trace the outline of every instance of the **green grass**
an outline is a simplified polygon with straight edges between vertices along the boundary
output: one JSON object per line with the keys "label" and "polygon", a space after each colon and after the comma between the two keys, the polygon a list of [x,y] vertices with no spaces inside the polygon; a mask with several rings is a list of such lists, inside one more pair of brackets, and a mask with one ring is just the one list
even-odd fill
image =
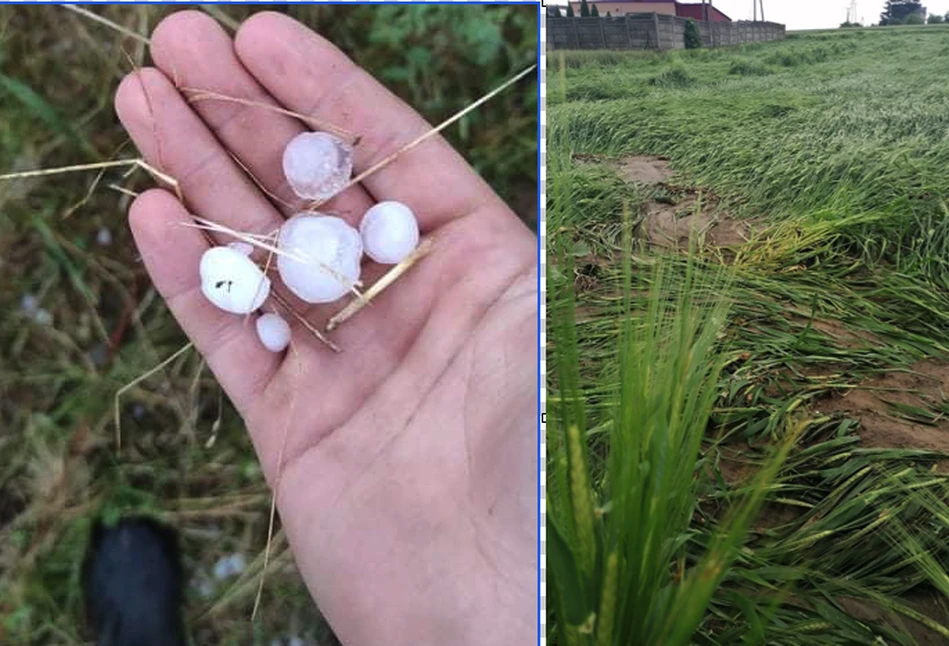
{"label": "green grass", "polygon": [[[157,514],[180,529],[191,582],[207,574],[221,556],[244,553],[249,566],[242,577],[220,583],[208,598],[189,586],[187,606],[194,644],[270,644],[273,638],[296,636],[334,643],[303,585],[284,544],[278,541],[258,622],[249,623],[267,526],[269,495],[241,421],[193,354],[130,391],[122,400],[123,454],[114,454],[113,393],[185,344],[185,339],[149,282],[124,221],[129,199],[105,187],[114,182],[139,191],[153,184],[142,172],[123,182],[121,170],[107,173],[85,202],[96,173],[0,183],[0,644],[86,644],[77,577],[91,519],[134,511]],[[0,172],[103,161],[136,154],[112,111],[113,94],[128,65],[124,51],[140,64],[147,60],[136,42],[57,6],[15,7],[0,7]],[[309,6],[282,8],[331,39],[434,123],[446,118],[533,62],[536,55],[536,8]],[[533,223],[536,197],[536,86],[522,82],[516,92],[505,92],[445,134],[528,223]],[[110,6],[91,9],[145,35],[174,7]],[[232,26],[256,9],[250,7],[216,6],[212,14]],[[48,326],[23,309],[26,296],[48,313]],[[220,417],[219,437],[211,449],[204,445]],[[101,228],[111,233],[111,245],[96,242]]]}
{"label": "green grass", "polygon": [[[615,517],[616,502],[631,496],[693,505],[685,525],[665,522],[656,512],[641,517],[638,533],[620,541],[619,553],[643,532],[654,531],[668,551],[651,551],[662,577],[636,575],[647,551],[628,552],[617,561],[617,586],[643,585],[610,614],[616,623],[603,643],[595,617],[575,631],[562,603],[569,579],[553,575],[549,621],[553,643],[792,644],[944,643],[949,637],[945,503],[949,482],[936,465],[949,442],[869,440],[877,419],[845,412],[839,398],[875,376],[905,374],[923,360],[949,363],[949,274],[947,264],[949,173],[949,87],[936,60],[949,45],[949,30],[929,27],[797,34],[786,42],[664,54],[629,52],[599,58],[588,52],[552,56],[549,79],[548,212],[555,265],[549,277],[551,320],[548,513],[565,528],[563,552],[580,553],[578,540],[568,531],[571,512],[557,483],[572,423],[585,439],[590,497],[602,512],[601,537],[610,525],[636,526]],[[636,220],[648,216],[647,204],[670,200],[668,188],[622,182],[607,164],[633,154],[668,157],[679,185],[715,194],[728,218],[753,220],[757,232],[748,243],[725,255],[708,248],[691,256],[664,253],[623,239],[623,208]],[[678,418],[621,416],[632,393],[653,390],[666,396],[663,411],[676,411],[669,357],[629,354],[627,328],[652,330],[663,348],[663,330],[688,329],[725,303],[728,313],[711,350],[695,346],[702,333],[684,335],[677,350],[707,357],[706,370],[723,360],[710,411],[698,408]],[[652,428],[677,438],[676,424],[689,424],[705,435],[701,445],[647,459],[635,454],[622,464],[641,473],[631,480],[614,459],[619,445]],[[947,433],[945,395],[932,385],[924,401],[887,400],[907,393],[878,393],[890,429],[902,422]],[[706,563],[731,538],[741,549],[718,552],[725,567],[707,600],[700,594]],[[653,493],[677,459],[689,460],[695,474],[656,498]],[[754,495],[764,496],[762,511],[749,525],[730,524],[736,509],[753,509]],[[656,632],[674,614],[689,633],[657,642]],[[796,444],[773,477],[753,478],[758,469],[775,467],[775,448]],[[693,593],[674,613],[659,609],[668,597]],[[609,581],[601,568],[583,589],[600,590]],[[658,302],[668,309],[660,322],[650,314]],[[601,554],[611,554],[609,540],[598,538]],[[704,367],[694,364],[678,374],[692,376]],[[647,607],[653,612],[651,623],[640,618]]]}

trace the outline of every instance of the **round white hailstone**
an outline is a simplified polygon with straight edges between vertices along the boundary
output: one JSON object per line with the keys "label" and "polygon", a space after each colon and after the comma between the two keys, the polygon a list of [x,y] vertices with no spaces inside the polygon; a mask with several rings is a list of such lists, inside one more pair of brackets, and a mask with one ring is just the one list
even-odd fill
{"label": "round white hailstone", "polygon": [[239,240],[230,242],[227,246],[232,249],[246,256],[251,256],[254,250],[254,246],[249,243]]}
{"label": "round white hailstone", "polygon": [[259,317],[256,322],[256,329],[258,337],[265,348],[274,353],[282,352],[290,342],[291,332],[289,324],[282,318],[278,315],[273,313],[266,313]]}
{"label": "round white hailstone", "polygon": [[206,251],[202,256],[199,269],[202,292],[209,301],[222,310],[237,314],[246,314],[259,309],[269,295],[271,282],[254,262],[241,252],[226,246],[217,246]]}
{"label": "round white hailstone", "polygon": [[107,246],[111,245],[112,241],[112,234],[110,230],[106,227],[100,227],[100,228],[97,234],[97,243],[101,246]]}
{"label": "round white hailstone", "polygon": [[285,149],[283,156],[283,171],[293,191],[301,198],[316,200],[325,200],[335,195],[347,184],[352,174],[353,162],[353,149],[348,143],[330,134],[323,132],[305,132],[292,139]]}
{"label": "round white hailstone", "polygon": [[325,303],[337,300],[349,291],[359,279],[362,244],[359,233],[340,218],[305,211],[287,220],[281,228],[279,239],[279,249],[289,255],[279,254],[277,258],[277,268],[283,282],[296,296],[309,303]]}
{"label": "round white hailstone", "polygon": [[382,264],[397,264],[407,257],[419,245],[419,230],[416,218],[411,209],[402,203],[391,201],[385,201],[372,206],[363,217],[360,228],[365,253],[375,261]]}

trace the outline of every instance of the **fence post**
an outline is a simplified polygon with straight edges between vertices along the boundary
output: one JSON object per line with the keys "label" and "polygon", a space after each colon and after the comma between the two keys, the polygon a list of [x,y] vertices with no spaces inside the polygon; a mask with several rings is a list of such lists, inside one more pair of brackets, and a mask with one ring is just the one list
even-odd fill
{"label": "fence post", "polygon": [[658,13],[653,11],[653,23],[655,32],[656,44],[656,48],[658,51],[662,51],[662,46],[660,37]]}
{"label": "fence post", "polygon": [[573,27],[574,40],[576,45],[575,49],[579,50],[580,48],[579,34],[578,27],[578,23],[576,18],[569,20]]}
{"label": "fence post", "polygon": [[629,14],[624,14],[624,20],[626,28],[627,42],[627,49],[633,49],[633,40],[630,29],[630,21]]}
{"label": "fence post", "polygon": [[606,37],[605,32],[605,24],[604,26],[605,18],[598,18],[599,23],[602,43],[603,49],[608,49]]}

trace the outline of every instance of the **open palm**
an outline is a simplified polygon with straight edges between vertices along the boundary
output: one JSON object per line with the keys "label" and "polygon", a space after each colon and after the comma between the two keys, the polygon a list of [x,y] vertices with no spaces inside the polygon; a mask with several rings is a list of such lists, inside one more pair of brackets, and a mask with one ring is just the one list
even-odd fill
{"label": "open palm", "polygon": [[[186,205],[160,188],[143,193],[131,208],[130,223],[138,246],[155,285],[244,418],[269,481],[274,484],[284,431],[289,432],[277,505],[299,567],[311,591],[342,641],[348,644],[525,644],[535,640],[536,508],[535,408],[537,347],[536,238],[442,138],[433,138],[328,203],[323,209],[356,224],[371,204],[390,198],[407,204],[418,214],[423,235],[434,235],[434,250],[371,305],[332,334],[343,352],[335,355],[300,327],[293,327],[294,349],[282,357],[263,350],[247,320],[215,309],[201,294],[197,264],[208,243],[197,230],[179,225],[190,220],[189,212],[245,232],[268,234],[304,204],[293,196],[282,175],[281,156],[286,143],[305,128],[298,120],[261,108],[214,100],[189,103],[177,89],[189,87],[272,104],[335,124],[361,137],[354,161],[358,173],[431,127],[328,42],[286,16],[263,12],[246,21],[233,41],[213,20],[198,12],[180,12],[163,21],[152,35],[152,56],[156,66],[127,76],[115,96],[118,115],[146,159],[179,181]],[[308,320],[321,325],[339,305],[305,307]],[[296,208],[269,199],[241,169],[232,155],[270,192]],[[368,284],[383,272],[370,265],[363,273]]]}

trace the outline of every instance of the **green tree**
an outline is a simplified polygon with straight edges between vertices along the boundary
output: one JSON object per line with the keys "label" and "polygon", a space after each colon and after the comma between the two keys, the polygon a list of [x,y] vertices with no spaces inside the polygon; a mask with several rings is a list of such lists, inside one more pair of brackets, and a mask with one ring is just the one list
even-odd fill
{"label": "green tree", "polygon": [[907,15],[902,24],[909,25],[921,25],[926,24],[921,15],[914,13]]}
{"label": "green tree", "polygon": [[591,16],[594,17],[599,17],[599,14],[598,9],[596,4],[594,3],[591,8]]}
{"label": "green tree", "polygon": [[567,8],[566,15],[569,19],[575,17],[574,11],[572,5],[568,3]]}
{"label": "green tree", "polygon": [[887,0],[883,11],[880,17],[880,25],[882,26],[889,25],[892,18],[892,10],[893,0]]}
{"label": "green tree", "polygon": [[612,12],[608,11],[606,17],[606,18],[610,19],[612,18],[611,13]]}
{"label": "green tree", "polygon": [[588,5],[587,0],[581,0],[580,13],[580,17],[590,17],[590,9]]}
{"label": "green tree", "polygon": [[686,21],[684,36],[685,44],[685,49],[696,49],[701,48],[702,45],[700,31],[695,21],[691,18]]}
{"label": "green tree", "polygon": [[[915,0],[887,0],[879,24],[884,25],[911,24],[922,24],[924,11],[925,11],[921,3]],[[908,21],[909,17],[914,15],[917,17],[911,21]]]}
{"label": "green tree", "polygon": [[944,16],[937,14],[931,14],[927,20],[928,24],[941,24],[945,22]]}

